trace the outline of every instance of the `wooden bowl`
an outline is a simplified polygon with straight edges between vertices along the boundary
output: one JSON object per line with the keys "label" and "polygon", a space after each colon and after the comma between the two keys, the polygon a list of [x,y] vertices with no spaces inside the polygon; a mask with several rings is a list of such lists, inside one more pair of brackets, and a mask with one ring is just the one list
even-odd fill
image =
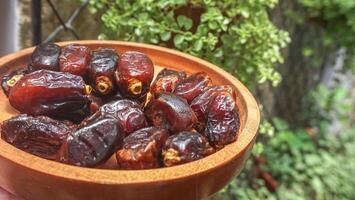
{"label": "wooden bowl", "polygon": [[[223,84],[232,85],[237,91],[237,104],[240,111],[241,125],[237,141],[226,146],[219,151],[203,159],[182,165],[166,168],[147,170],[122,170],[94,169],[71,166],[40,158],[20,150],[0,139],[0,186],[14,194],[29,200],[54,200],[73,199],[97,200],[102,199],[109,200],[113,199],[128,200],[153,199],[157,200],[164,199],[174,200],[203,199],[218,191],[240,173],[256,139],[259,122],[259,111],[256,101],[246,87],[231,75],[214,65],[203,60],[177,51],[157,46],[127,42],[107,41],[76,41],[58,43],[62,46],[72,43],[77,43],[89,46],[92,50],[101,47],[108,47],[116,49],[120,53],[130,50],[140,51],[148,54],[155,64],[157,72],[162,67],[184,70],[189,73],[203,71],[209,74],[215,84]],[[29,48],[10,55],[0,58],[0,76],[17,67],[25,66],[29,61],[33,48]],[[18,113],[9,105],[5,94],[0,93],[0,105],[1,111],[0,122]]]}

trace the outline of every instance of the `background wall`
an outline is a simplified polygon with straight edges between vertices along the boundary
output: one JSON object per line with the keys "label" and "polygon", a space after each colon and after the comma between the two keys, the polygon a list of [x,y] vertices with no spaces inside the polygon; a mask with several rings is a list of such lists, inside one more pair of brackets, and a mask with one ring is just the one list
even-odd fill
{"label": "background wall", "polygon": [[19,5],[17,0],[1,0],[0,3],[0,25],[1,29],[0,36],[0,56],[13,52],[19,49],[19,36],[18,32],[19,28],[18,27],[19,21],[18,12],[20,12],[20,9],[18,9],[18,5]]}

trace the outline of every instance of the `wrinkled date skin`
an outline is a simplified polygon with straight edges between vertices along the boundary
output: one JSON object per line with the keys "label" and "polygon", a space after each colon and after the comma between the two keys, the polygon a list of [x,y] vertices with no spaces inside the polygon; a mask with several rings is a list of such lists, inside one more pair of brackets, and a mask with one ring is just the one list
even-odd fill
{"label": "wrinkled date skin", "polygon": [[191,130],[194,125],[197,121],[197,119],[194,113],[190,107],[185,100],[172,94],[161,93],[156,95],[156,98],[152,100],[151,104],[148,106],[145,113],[150,122],[155,126],[164,128],[168,130],[172,133],[178,133],[187,130]]}
{"label": "wrinkled date skin", "polygon": [[60,148],[65,139],[67,138],[68,134],[74,130],[74,126],[67,123],[58,121],[44,116],[32,117],[25,114],[22,114],[4,121],[1,126],[1,138],[7,142],[22,150],[35,155],[39,156],[43,158],[54,160],[55,159]]}
{"label": "wrinkled date skin", "polygon": [[10,90],[9,101],[12,106],[21,112],[32,115],[43,115],[50,116],[54,118],[57,118],[61,116],[66,116],[87,106],[88,100],[85,94],[85,83],[81,77],[67,73],[44,70],[39,70],[23,76],[14,87]]}
{"label": "wrinkled date skin", "polygon": [[106,48],[104,49],[100,49],[92,52],[91,65],[90,69],[89,70],[89,77],[95,91],[103,95],[107,95],[115,89],[115,79],[114,75],[117,63],[119,57],[115,50]]}
{"label": "wrinkled date skin", "polygon": [[198,72],[181,81],[176,87],[173,93],[176,95],[181,97],[187,100],[188,103],[191,103],[192,100],[204,91],[207,87],[212,85],[212,82],[210,77],[204,72]]}
{"label": "wrinkled date skin", "polygon": [[117,85],[124,96],[130,98],[138,98],[144,96],[148,91],[154,75],[154,68],[153,63],[148,56],[141,52],[129,51],[122,54],[119,60],[115,74],[117,83]]}
{"label": "wrinkled date skin", "polygon": [[116,157],[118,165],[120,169],[127,169],[131,170],[156,168],[160,167],[160,156],[162,147],[169,135],[168,134],[167,130],[155,127],[148,127],[136,131],[131,134],[124,139],[123,148],[116,153]]}
{"label": "wrinkled date skin", "polygon": [[232,142],[236,140],[238,131],[240,127],[240,121],[238,111],[233,97],[230,93],[226,92],[220,92],[210,103],[207,117],[207,121],[205,131],[205,136],[208,138],[211,145],[218,149],[222,148],[223,146]]}
{"label": "wrinkled date skin", "polygon": [[209,145],[208,141],[205,137],[200,134],[196,132],[191,132],[185,131],[178,134],[172,135],[167,139],[163,147],[162,153],[163,161],[164,165],[168,167],[181,164],[186,163],[203,158],[213,153],[214,153],[214,149]]}
{"label": "wrinkled date skin", "polygon": [[34,71],[39,70],[45,69],[46,70],[59,71],[59,58],[61,51],[60,47],[58,45],[51,43],[47,44],[42,44],[36,47],[31,57],[31,67],[32,67]]}
{"label": "wrinkled date skin", "polygon": [[28,69],[26,68],[21,68],[14,70],[10,72],[10,73],[3,76],[1,80],[1,86],[6,96],[8,96],[10,92],[10,91],[14,86],[25,74],[29,73]]}
{"label": "wrinkled date skin", "polygon": [[122,127],[122,131],[126,136],[135,131],[142,128],[146,127],[148,124],[145,117],[144,113],[141,109],[139,104],[131,100],[124,99],[126,100],[120,100],[108,103],[100,107],[99,111],[84,121],[84,123],[103,118],[112,118],[116,119],[118,124]]}
{"label": "wrinkled date skin", "polygon": [[236,99],[236,95],[235,91],[231,86],[225,85],[221,85],[219,86],[210,86],[207,88],[198,96],[191,102],[190,106],[195,113],[199,122],[200,123],[197,123],[195,127],[199,132],[203,132],[204,130],[208,112],[209,104],[215,97],[219,92],[226,92],[230,94],[233,98],[234,102]]}
{"label": "wrinkled date skin", "polygon": [[66,72],[86,78],[87,76],[88,71],[90,67],[91,53],[89,48],[88,47],[76,44],[70,44],[72,45],[65,46],[62,50],[61,54],[59,58],[59,63],[60,71],[62,72]]}
{"label": "wrinkled date skin", "polygon": [[61,148],[58,159],[61,162],[74,165],[88,167],[93,167],[98,165],[104,162],[111,157],[114,153],[118,149],[122,146],[124,135],[121,129],[117,124],[116,120],[112,119],[101,119],[85,126],[74,132],[69,135],[64,143]]}
{"label": "wrinkled date skin", "polygon": [[186,78],[186,73],[183,71],[179,72],[174,70],[170,70],[165,68],[163,70],[159,72],[156,78],[152,84],[150,89],[150,93],[153,95],[157,93],[165,92],[168,93],[172,93],[179,82]]}

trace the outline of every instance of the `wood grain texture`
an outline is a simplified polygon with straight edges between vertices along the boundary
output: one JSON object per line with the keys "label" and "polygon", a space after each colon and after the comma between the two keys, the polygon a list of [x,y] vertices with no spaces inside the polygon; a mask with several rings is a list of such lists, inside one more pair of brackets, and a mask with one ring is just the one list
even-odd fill
{"label": "wood grain texture", "polygon": [[[130,50],[145,52],[153,60],[157,72],[162,67],[166,67],[179,70],[184,70],[189,73],[204,71],[210,75],[214,84],[223,84],[232,85],[237,91],[237,105],[240,111],[241,123],[240,133],[236,142],[228,145],[221,150],[203,159],[174,167],[149,170],[141,170],[135,171],[127,170],[91,169],[71,166],[40,158],[17,149],[0,139],[0,186],[14,194],[29,200],[63,199],[74,200],[82,199],[89,200],[106,199],[137,200],[154,199],[159,200],[167,199],[172,200],[177,199],[203,199],[216,192],[226,185],[230,180],[240,173],[255,141],[259,124],[259,111],[256,101],[246,87],[231,75],[216,66],[201,59],[170,49],[144,44],[113,41],[94,41],[74,41],[77,43],[89,46],[93,50],[100,47],[107,47],[114,48],[120,53]],[[29,48],[7,56],[0,58],[0,76],[11,69],[24,66],[28,63],[33,48]],[[5,95],[0,93],[0,122],[17,113],[10,105]],[[58,44],[62,46],[73,42],[63,42]]]}

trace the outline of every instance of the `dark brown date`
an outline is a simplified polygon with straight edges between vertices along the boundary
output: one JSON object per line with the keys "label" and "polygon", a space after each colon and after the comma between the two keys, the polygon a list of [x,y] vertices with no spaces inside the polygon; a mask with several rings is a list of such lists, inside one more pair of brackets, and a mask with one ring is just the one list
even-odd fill
{"label": "dark brown date", "polygon": [[111,93],[107,95],[103,98],[102,99],[104,103],[108,103],[109,102],[121,100],[125,99],[119,90],[116,90]]}
{"label": "dark brown date", "polygon": [[130,98],[137,98],[143,96],[148,92],[150,84],[153,78],[154,74],[154,68],[153,63],[148,56],[141,52],[129,51],[122,54],[119,60],[115,74],[117,85],[121,91],[124,96]]}
{"label": "dark brown date", "polygon": [[113,49],[106,48],[104,49],[100,49],[92,52],[91,65],[91,66],[89,70],[89,76],[91,83],[92,81],[93,88],[99,93],[103,95],[107,95],[115,89],[115,77],[114,75],[117,63],[119,57],[115,50]]}
{"label": "dark brown date", "polygon": [[124,99],[126,100],[121,100],[108,103],[101,106],[98,112],[97,112],[86,120],[84,121],[90,122],[98,119],[105,118],[115,118],[122,128],[125,135],[128,135],[133,132],[139,129],[143,128],[147,126],[147,122],[144,113],[141,109],[139,104],[131,100]]}
{"label": "dark brown date", "polygon": [[185,131],[178,134],[172,135],[167,139],[163,147],[162,153],[163,161],[164,165],[168,167],[181,164],[186,163],[203,158],[213,153],[214,149],[209,145],[208,141],[205,137],[200,134],[196,132],[191,132]]}
{"label": "dark brown date", "polygon": [[89,102],[89,106],[90,114],[93,114],[99,110],[99,109],[103,104],[103,100],[100,98],[92,94],[89,94],[88,97]]}
{"label": "dark brown date", "polygon": [[80,166],[91,167],[96,166],[104,162],[112,156],[117,149],[121,148],[124,136],[121,128],[114,119],[101,119],[85,126],[74,132],[69,135],[60,150],[58,161],[65,163]]}
{"label": "dark brown date", "polygon": [[59,58],[59,63],[60,71],[62,72],[66,72],[86,78],[90,67],[90,61],[91,59],[90,50],[88,47],[76,44],[71,44],[64,47]]}
{"label": "dark brown date", "polygon": [[212,85],[212,82],[209,76],[204,72],[198,72],[179,82],[175,89],[173,93],[176,95],[181,97],[187,100],[188,103],[191,103],[192,100],[204,91],[207,87]]}
{"label": "dark brown date", "polygon": [[22,114],[4,121],[1,126],[1,138],[7,142],[22,150],[35,155],[39,156],[43,158],[54,160],[62,144],[67,137],[70,132],[75,128],[67,122],[61,122],[44,116],[32,117],[25,114]]}
{"label": "dark brown date", "polygon": [[208,139],[211,145],[218,149],[222,148],[223,146],[232,142],[236,140],[237,138],[238,131],[240,127],[240,121],[238,111],[233,97],[230,93],[226,92],[220,92],[209,104],[206,127],[204,133]]}
{"label": "dark brown date", "polygon": [[231,86],[225,85],[221,85],[219,86],[210,86],[207,88],[198,96],[191,102],[190,106],[195,113],[199,122],[200,123],[197,123],[195,127],[199,132],[203,132],[204,130],[208,112],[209,104],[215,97],[219,92],[226,92],[232,95],[234,101],[235,99],[236,101],[236,94],[234,90]]}
{"label": "dark brown date", "polygon": [[168,93],[172,93],[179,82],[186,78],[186,73],[183,71],[179,72],[174,70],[170,70],[165,68],[163,70],[159,72],[156,78],[152,84],[150,89],[150,93],[153,95],[157,93],[164,92]]}
{"label": "dark brown date", "polygon": [[39,70],[23,76],[14,87],[10,90],[9,101],[12,106],[21,112],[32,115],[44,115],[53,117],[64,116],[78,110],[82,109],[88,102],[86,95],[87,89],[83,80],[80,76],[73,75],[68,73],[50,71],[48,70]]}
{"label": "dark brown date", "polygon": [[186,100],[172,94],[160,93],[152,100],[150,105],[147,107],[146,112],[147,117],[151,123],[155,126],[164,128],[168,130],[172,133],[178,133],[187,130],[191,130],[194,125],[197,121],[197,119],[194,113],[190,107],[187,103]]}
{"label": "dark brown date", "polygon": [[137,169],[145,169],[158,168],[160,165],[159,161],[162,147],[169,135],[168,134],[167,130],[155,127],[147,127],[136,131],[131,134],[124,139],[123,148],[116,153],[116,157],[118,165],[120,169],[130,169],[128,170]]}
{"label": "dark brown date", "polygon": [[10,91],[14,86],[24,75],[28,73],[28,69],[26,68],[20,68],[12,71],[8,74],[4,75],[1,80],[1,86],[6,96],[8,96],[10,92]]}
{"label": "dark brown date", "polygon": [[38,70],[47,69],[45,70],[59,71],[59,58],[61,51],[60,47],[58,45],[51,43],[47,44],[42,44],[36,47],[31,57],[31,67],[32,67],[34,71]]}

